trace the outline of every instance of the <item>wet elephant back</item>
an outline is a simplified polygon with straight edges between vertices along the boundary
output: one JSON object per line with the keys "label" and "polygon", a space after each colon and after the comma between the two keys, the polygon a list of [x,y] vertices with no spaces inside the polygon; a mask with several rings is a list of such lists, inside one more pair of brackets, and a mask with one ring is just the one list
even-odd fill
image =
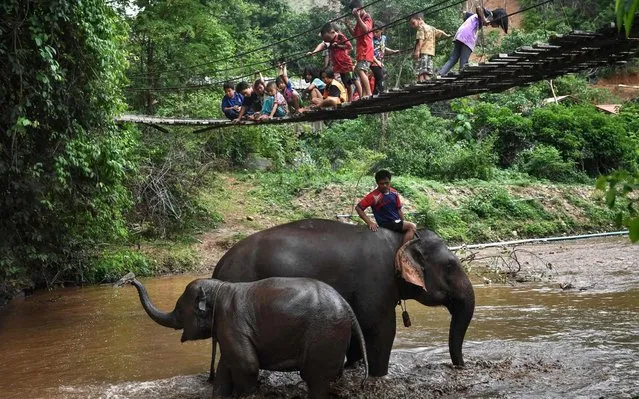
{"label": "wet elephant back", "polygon": [[[282,225],[251,235],[231,248],[217,264],[213,277],[221,280],[237,282],[242,281],[253,281],[271,277],[309,277],[325,282],[337,290],[353,307],[356,313],[358,307],[369,301],[368,296],[384,292],[394,289],[394,253],[401,239],[401,235],[382,229],[375,233],[362,226],[355,226],[327,220],[310,219]],[[354,298],[356,291],[360,297]]]}
{"label": "wet elephant back", "polygon": [[[322,352],[327,352],[325,361],[342,362],[351,336],[351,320],[348,306],[339,293],[326,284],[316,280],[304,278],[269,278],[241,286],[247,287],[245,310],[253,309],[247,320],[253,324],[251,331],[260,331],[250,339],[258,350],[260,368],[275,370],[299,369],[307,362],[306,355],[322,356]],[[327,336],[331,338],[329,343]]]}

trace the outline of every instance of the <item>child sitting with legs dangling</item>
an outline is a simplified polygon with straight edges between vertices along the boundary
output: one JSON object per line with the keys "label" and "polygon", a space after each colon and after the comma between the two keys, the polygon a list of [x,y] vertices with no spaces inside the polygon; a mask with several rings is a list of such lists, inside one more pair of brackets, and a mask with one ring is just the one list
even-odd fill
{"label": "child sitting with legs dangling", "polygon": [[288,111],[288,105],[283,95],[277,90],[277,84],[273,81],[269,81],[266,85],[265,91],[266,95],[263,103],[263,107],[260,113],[255,115],[253,119],[258,121],[271,119],[275,117],[283,117],[287,115]]}

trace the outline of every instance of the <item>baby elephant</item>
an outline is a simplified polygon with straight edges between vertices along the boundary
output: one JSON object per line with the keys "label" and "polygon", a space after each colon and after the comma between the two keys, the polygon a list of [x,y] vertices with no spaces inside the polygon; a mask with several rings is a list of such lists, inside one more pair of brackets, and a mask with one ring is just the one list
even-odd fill
{"label": "baby elephant", "polygon": [[[240,396],[254,393],[257,387],[259,369],[283,371],[299,370],[302,379],[308,384],[309,398],[327,398],[329,394],[329,382],[339,377],[343,370],[345,356],[353,335],[357,336],[361,346],[361,353],[366,354],[365,343],[359,324],[349,304],[330,286],[320,281],[304,278],[271,278],[249,283],[231,283],[213,279],[198,279],[188,284],[172,312],[164,313],[154,307],[141,283],[132,277],[130,282],[136,286],[143,306],[149,316],[163,326],[183,330],[182,341],[211,338],[212,333],[220,344],[221,356],[214,384],[213,397],[232,397],[234,393]],[[368,375],[368,363],[364,354],[365,369]]]}

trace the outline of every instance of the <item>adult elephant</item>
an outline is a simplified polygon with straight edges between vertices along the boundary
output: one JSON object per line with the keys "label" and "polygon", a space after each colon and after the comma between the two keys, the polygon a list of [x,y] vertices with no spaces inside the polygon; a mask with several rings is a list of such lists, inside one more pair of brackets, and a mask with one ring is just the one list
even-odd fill
{"label": "adult elephant", "polygon": [[[396,253],[402,242],[403,235],[383,228],[373,233],[365,226],[357,226],[323,219],[307,219],[273,227],[254,234],[237,243],[217,263],[213,275],[215,279],[233,282],[246,282],[272,277],[307,277],[320,280],[332,286],[344,297],[354,310],[365,338],[370,376],[382,376],[387,374],[390,355],[396,331],[395,307],[400,299],[414,299],[427,306],[445,306],[452,315],[449,332],[449,352],[454,365],[463,367],[462,343],[474,311],[474,290],[457,257],[450,252],[441,238],[431,231],[419,230],[418,237],[406,244],[399,253],[402,263],[414,266],[413,274],[423,274],[423,282],[409,283],[396,273]],[[348,358],[351,363],[361,357],[356,345],[351,345]],[[214,375],[214,355],[211,366],[211,379]]]}

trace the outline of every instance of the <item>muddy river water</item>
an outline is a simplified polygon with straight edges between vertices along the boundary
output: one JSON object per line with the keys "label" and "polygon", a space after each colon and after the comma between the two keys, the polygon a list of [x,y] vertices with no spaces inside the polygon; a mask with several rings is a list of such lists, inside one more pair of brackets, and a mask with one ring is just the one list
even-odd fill
{"label": "muddy river water", "polygon": [[[369,398],[479,397],[484,398],[630,398],[639,396],[639,245],[632,246],[623,238],[522,247],[519,261],[534,272],[540,262],[552,265],[552,278],[530,283],[489,284],[482,278],[475,278],[477,308],[464,345],[466,369],[452,369],[447,347],[448,313],[442,308],[426,308],[414,302],[407,303],[414,326],[405,329],[399,321],[389,375],[382,378],[369,378],[361,389],[361,370],[347,370],[343,379],[335,385],[334,392],[338,397]],[[158,326],[147,317],[139,303],[136,290],[130,286],[119,289],[107,285],[85,288],[63,289],[15,299],[0,312],[0,398],[208,398],[212,389],[206,381],[210,352],[210,340],[180,344],[180,332]],[[262,373],[259,397],[304,398],[305,388],[296,373]],[[143,280],[156,306],[169,311],[193,275]]]}

